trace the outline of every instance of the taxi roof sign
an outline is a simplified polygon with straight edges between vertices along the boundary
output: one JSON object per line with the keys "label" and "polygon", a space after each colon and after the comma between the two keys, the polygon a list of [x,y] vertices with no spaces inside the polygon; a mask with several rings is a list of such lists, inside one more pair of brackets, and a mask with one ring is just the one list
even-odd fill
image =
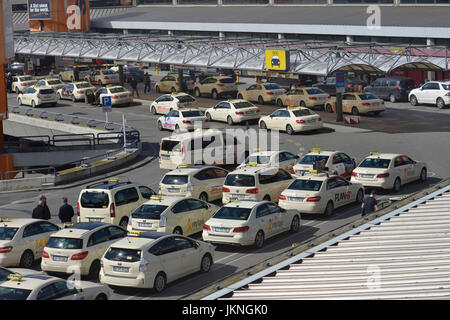
{"label": "taxi roof sign", "polygon": [[189,168],[189,164],[181,164],[176,167],[178,168]]}
{"label": "taxi roof sign", "polygon": [[153,200],[157,200],[161,201],[162,200],[162,196],[160,195],[152,195],[150,199]]}
{"label": "taxi roof sign", "polygon": [[253,167],[259,166],[258,165],[258,163],[254,162],[250,162],[246,165]]}
{"label": "taxi roof sign", "polygon": [[312,148],[311,151],[314,152],[320,153],[321,152],[321,148]]}
{"label": "taxi roof sign", "polygon": [[128,231],[127,236],[138,237],[142,236],[141,235],[141,232],[132,231]]}
{"label": "taxi roof sign", "polygon": [[24,277],[20,274],[12,274],[8,275],[8,280],[15,281],[21,281],[23,278]]}
{"label": "taxi roof sign", "polygon": [[379,155],[379,152],[370,152],[370,155]]}
{"label": "taxi roof sign", "polygon": [[112,178],[108,179],[108,182],[111,183],[119,183],[120,181],[120,179],[118,178]]}
{"label": "taxi roof sign", "polygon": [[8,217],[0,217],[0,222],[8,222],[12,220]]}

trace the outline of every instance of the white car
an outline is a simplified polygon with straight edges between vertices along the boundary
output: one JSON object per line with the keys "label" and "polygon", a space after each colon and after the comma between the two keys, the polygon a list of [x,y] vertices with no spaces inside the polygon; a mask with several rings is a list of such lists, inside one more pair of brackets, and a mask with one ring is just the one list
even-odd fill
{"label": "white car", "polygon": [[179,108],[178,110],[174,110],[170,111],[167,115],[160,117],[157,121],[157,126],[160,131],[165,129],[175,131],[192,131],[195,129],[209,128],[209,120],[205,116],[203,112],[197,109],[189,109]]}
{"label": "white car", "polygon": [[195,102],[195,98],[188,94],[184,93],[173,92],[172,94],[168,94],[158,97],[150,106],[150,110],[153,115],[160,114],[164,115],[168,113],[173,110],[177,110],[180,108],[189,108],[193,107]]}
{"label": "white car", "polygon": [[247,121],[252,121],[260,119],[260,109],[248,101],[240,99],[235,99],[233,100],[223,101],[219,103],[215,106],[206,110],[205,113],[206,117],[210,120],[217,121],[222,121],[226,122],[230,125]]}
{"label": "white car", "polygon": [[204,241],[216,244],[223,244],[240,245],[244,246],[253,245],[257,248],[261,248],[265,240],[283,232],[290,230],[295,233],[299,230],[301,221],[300,214],[297,210],[286,210],[280,207],[275,203],[267,201],[260,202],[252,201],[235,201],[224,206],[218,210],[210,220],[206,221],[202,235]]}
{"label": "white car", "polygon": [[294,165],[298,162],[299,156],[287,151],[266,151],[254,150],[256,151],[248,156],[243,163],[238,166],[238,168],[242,168],[249,165],[250,163],[255,165],[258,167],[279,167],[284,169],[294,174],[293,169]]}
{"label": "white car", "polygon": [[355,160],[343,152],[341,151],[323,151],[319,148],[313,148],[310,152],[303,156],[299,162],[295,165],[293,169],[296,175],[302,175],[307,173],[311,170],[316,169],[320,171],[325,171],[330,173],[334,175],[339,175],[346,178],[350,178],[352,171],[356,168],[356,164]]}
{"label": "white car", "polygon": [[70,274],[75,272],[82,275],[86,275],[93,280],[97,279],[100,269],[100,260],[110,245],[127,235],[125,230],[117,226],[106,223],[79,223],[52,234],[45,247],[42,254],[41,269],[46,272],[63,273]]}
{"label": "white car", "polygon": [[412,181],[418,180],[422,182],[426,181],[427,177],[427,165],[423,162],[413,160],[405,154],[394,154],[373,152],[369,157],[366,157],[352,173],[351,181],[354,182],[361,183],[366,187],[376,187],[384,189],[392,189],[396,192],[400,191],[401,186]]}
{"label": "white car", "polygon": [[40,106],[46,105],[55,106],[58,100],[56,93],[54,89],[50,87],[43,87],[37,85],[24,89],[18,96],[17,99],[19,105],[28,105],[34,108]]}
{"label": "white car", "polygon": [[148,288],[152,288],[159,293],[163,291],[168,283],[196,272],[209,272],[213,263],[215,247],[209,244],[179,235],[172,235],[163,233],[147,232],[139,233],[139,232],[117,242],[111,246],[102,259],[102,266],[100,274],[100,279],[101,283],[115,286]]}
{"label": "white car", "polygon": [[47,78],[45,79],[40,80],[35,84],[43,87],[50,87],[54,89],[55,91],[55,92],[64,87],[65,85],[66,84],[59,79],[55,78]]}
{"label": "white car", "polygon": [[364,198],[364,188],[361,183],[352,183],[339,176],[333,175],[329,175],[326,173],[318,173],[313,171],[311,173],[296,179],[288,188],[281,193],[279,200],[279,206],[285,209],[295,209],[303,213],[332,215],[334,209],[354,202],[361,203]]}
{"label": "white car", "polygon": [[12,85],[12,91],[18,94],[24,90],[25,89],[36,84],[38,80],[34,79],[34,77],[27,75],[23,75],[25,76],[15,76],[13,77],[11,87]]}
{"label": "white car", "polygon": [[323,121],[321,117],[310,109],[303,107],[299,107],[291,108],[289,107],[285,109],[279,109],[268,116],[261,117],[259,121],[259,128],[264,129],[284,131],[290,135],[299,132],[309,131],[321,129],[323,126]]}
{"label": "white car", "polygon": [[25,268],[31,268],[36,260],[42,257],[42,251],[51,235],[61,229],[57,225],[45,220],[27,218],[15,219],[0,218],[0,266],[19,266]]}
{"label": "white car", "polygon": [[72,100],[74,102],[85,99],[86,93],[89,89],[93,94],[96,90],[96,88],[88,82],[74,82],[76,83],[71,83],[67,84],[63,87],[57,91],[57,95],[58,99]]}
{"label": "white car", "polygon": [[104,285],[96,283],[84,281],[70,281],[46,275],[33,275],[23,276],[19,274],[14,274],[9,276],[9,280],[0,284],[0,300],[108,300],[112,293],[111,289]]}
{"label": "white car", "polygon": [[107,97],[111,98],[111,102],[112,106],[124,105],[128,105],[133,103],[134,99],[133,98],[133,94],[125,88],[121,86],[109,86],[98,89],[95,93],[95,95],[99,104],[102,104],[103,97]]}
{"label": "white car", "polygon": [[129,231],[153,231],[189,235],[201,232],[204,222],[210,218],[219,208],[215,205],[210,204],[201,200],[191,198],[168,196],[152,196],[151,200],[145,203],[135,210],[131,215],[127,229]]}
{"label": "white car", "polygon": [[444,108],[450,104],[450,82],[435,81],[431,81],[418,88],[411,90],[408,97],[411,105],[415,106],[419,104],[432,104],[436,105],[440,109]]}
{"label": "white car", "polygon": [[8,280],[9,275],[19,275],[24,276],[41,274],[39,275],[45,275],[45,273],[41,271],[37,271],[32,269],[16,268],[8,268],[0,267],[0,283],[1,283]]}

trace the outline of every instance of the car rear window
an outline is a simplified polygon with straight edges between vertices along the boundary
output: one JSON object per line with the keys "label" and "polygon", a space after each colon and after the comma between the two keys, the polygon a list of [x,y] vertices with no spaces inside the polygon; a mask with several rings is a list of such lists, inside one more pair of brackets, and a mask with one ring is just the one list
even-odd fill
{"label": "car rear window", "polygon": [[138,67],[127,67],[127,70],[131,72],[138,72],[142,70]]}
{"label": "car rear window", "polygon": [[227,207],[225,206],[220,209],[214,214],[213,218],[216,219],[238,220],[244,221],[248,220],[249,216],[251,212],[251,209],[247,208]]}
{"label": "car rear window", "polygon": [[182,96],[175,97],[179,100],[180,103],[185,103],[194,102],[195,100],[196,99],[191,96],[187,95],[184,95]]}
{"label": "car rear window", "polygon": [[38,91],[42,94],[53,94],[54,92],[54,90],[52,89],[41,89]]}
{"label": "car rear window", "polygon": [[308,94],[321,94],[325,93],[325,92],[318,88],[313,88],[315,89],[308,89],[306,90]]}
{"label": "car rear window", "polygon": [[269,90],[273,90],[280,89],[282,88],[277,84],[264,84],[265,89]]}
{"label": "car rear window", "polygon": [[224,185],[239,187],[248,187],[255,186],[255,178],[253,175],[237,174],[228,174],[226,178]]}
{"label": "car rear window", "polygon": [[76,84],[77,88],[82,89],[80,88],[85,88],[92,87],[89,83],[85,82],[86,83],[80,83]]}
{"label": "car rear window", "polygon": [[299,117],[306,116],[315,115],[315,113],[309,109],[300,109],[298,110],[294,110],[293,113],[295,117]]}
{"label": "car rear window", "polygon": [[161,183],[167,185],[183,185],[188,183],[188,176],[186,175],[166,175],[163,179]]}
{"label": "car rear window", "polygon": [[267,164],[270,162],[270,157],[268,156],[249,156],[245,161],[246,164],[250,163]]}
{"label": "car rear window", "polygon": [[219,80],[220,83],[224,83],[231,84],[236,82],[232,79],[234,78],[223,78]]}
{"label": "car rear window", "polygon": [[132,214],[132,218],[141,219],[153,219],[158,220],[160,219],[160,215],[169,207],[164,205],[148,204],[144,204],[137,208]]}
{"label": "car rear window", "polygon": [[442,86],[444,89],[445,90],[450,91],[450,84],[442,84]]}
{"label": "car rear window", "polygon": [[78,67],[78,70],[81,71],[90,71],[89,67]]}
{"label": "car rear window", "polygon": [[384,168],[388,168],[391,161],[390,159],[384,159],[372,158],[368,158],[361,162],[362,163],[358,166],[360,167],[369,168],[379,168],[383,169]]}
{"label": "car rear window", "polygon": [[115,74],[117,73],[113,70],[103,70],[102,73],[105,74]]}
{"label": "car rear window", "polygon": [[16,233],[18,229],[19,228],[5,227],[0,227],[0,240],[12,240]]}
{"label": "car rear window", "polygon": [[83,240],[81,239],[70,238],[58,237],[50,237],[46,245],[48,248],[63,249],[82,249],[83,245]]}
{"label": "car rear window", "polygon": [[169,151],[180,152],[181,150],[181,145],[179,141],[171,140],[162,140],[161,145],[161,150],[164,151]]}
{"label": "car rear window", "polygon": [[364,94],[359,94],[360,99],[363,100],[367,100],[378,99],[375,95],[368,93]]}
{"label": "car rear window", "polygon": [[132,262],[136,262],[141,260],[141,250],[125,249],[119,248],[115,248],[113,247],[108,250],[105,255],[105,259],[113,261]]}
{"label": "car rear window", "polygon": [[187,118],[192,117],[199,117],[204,116],[203,112],[199,110],[194,110],[192,111],[184,111],[182,112],[183,116],[183,117]]}
{"label": "car rear window", "polygon": [[234,107],[237,109],[247,108],[254,107],[254,105],[252,103],[248,102],[244,101],[246,102],[241,102],[233,103]]}
{"label": "car rear window", "polygon": [[112,93],[117,93],[126,92],[126,90],[122,87],[119,87],[115,88],[111,88],[110,91]]}
{"label": "car rear window", "polygon": [[299,163],[302,164],[312,164],[316,162],[323,161],[325,164],[328,160],[329,156],[315,155],[307,155],[303,157]]}
{"label": "car rear window", "polygon": [[84,208],[107,208],[109,204],[109,197],[107,193],[102,192],[98,192],[86,191],[81,195],[80,206]]}
{"label": "car rear window", "polygon": [[15,288],[4,287],[0,287],[0,300],[26,300],[32,291],[31,290]]}
{"label": "car rear window", "polygon": [[297,179],[287,188],[291,190],[310,191],[319,191],[322,184],[322,181],[314,180],[303,180]]}

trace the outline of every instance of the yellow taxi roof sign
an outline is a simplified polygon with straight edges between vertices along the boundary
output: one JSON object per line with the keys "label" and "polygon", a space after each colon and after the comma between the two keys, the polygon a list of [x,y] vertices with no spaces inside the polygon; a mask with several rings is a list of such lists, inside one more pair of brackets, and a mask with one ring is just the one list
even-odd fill
{"label": "yellow taxi roof sign", "polygon": [[255,147],[254,152],[259,152],[263,150],[260,148],[256,148]]}
{"label": "yellow taxi roof sign", "polygon": [[12,274],[8,275],[8,280],[15,281],[21,281],[23,278],[24,277],[20,274]]}
{"label": "yellow taxi roof sign", "polygon": [[310,151],[320,153],[321,152],[321,148],[312,148],[312,150]]}
{"label": "yellow taxi roof sign", "polygon": [[318,174],[318,170],[309,170],[309,173],[312,174]]}
{"label": "yellow taxi roof sign", "polygon": [[288,104],[287,109],[293,109],[297,107],[293,105],[289,105]]}
{"label": "yellow taxi roof sign", "polygon": [[370,155],[379,155],[379,152],[370,152]]}
{"label": "yellow taxi roof sign", "polygon": [[141,232],[132,231],[128,231],[127,236],[138,237],[142,236],[141,235]]}
{"label": "yellow taxi roof sign", "polygon": [[181,164],[176,167],[178,168],[189,168],[189,164]]}
{"label": "yellow taxi roof sign", "polygon": [[64,222],[64,226],[67,227],[73,226],[76,224],[73,222]]}
{"label": "yellow taxi roof sign", "polygon": [[8,222],[12,220],[8,217],[0,217],[0,222]]}
{"label": "yellow taxi roof sign", "polygon": [[160,195],[152,195],[150,199],[153,200],[157,200],[161,201],[162,200],[162,196]]}
{"label": "yellow taxi roof sign", "polygon": [[259,165],[257,164],[259,163],[254,162],[250,162],[246,165],[254,167]]}
{"label": "yellow taxi roof sign", "polygon": [[120,181],[120,179],[118,178],[112,178],[108,179],[108,182],[111,183],[119,183]]}

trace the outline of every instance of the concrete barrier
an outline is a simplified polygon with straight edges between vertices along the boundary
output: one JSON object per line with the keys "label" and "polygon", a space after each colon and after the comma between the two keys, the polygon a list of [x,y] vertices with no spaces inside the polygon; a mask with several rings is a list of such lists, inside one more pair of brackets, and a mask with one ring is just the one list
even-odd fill
{"label": "concrete barrier", "polygon": [[0,181],[0,192],[11,191],[24,190],[42,188],[47,185],[53,186],[55,182],[55,176],[51,175],[47,175],[45,176],[36,177],[28,178],[16,179],[4,180]]}

